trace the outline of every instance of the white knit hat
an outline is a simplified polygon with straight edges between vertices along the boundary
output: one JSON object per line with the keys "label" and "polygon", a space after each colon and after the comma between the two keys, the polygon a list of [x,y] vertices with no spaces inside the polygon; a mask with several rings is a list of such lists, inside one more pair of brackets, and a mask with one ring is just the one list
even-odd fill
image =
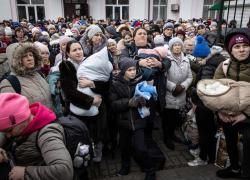
{"label": "white knit hat", "polygon": [[184,44],[183,46],[183,42],[180,38],[176,37],[175,37],[173,38],[169,41],[169,49],[171,50],[173,45],[177,43],[181,44],[183,48]]}
{"label": "white knit hat", "polygon": [[8,36],[12,36],[13,35],[12,31],[10,27],[5,27],[5,35]]}

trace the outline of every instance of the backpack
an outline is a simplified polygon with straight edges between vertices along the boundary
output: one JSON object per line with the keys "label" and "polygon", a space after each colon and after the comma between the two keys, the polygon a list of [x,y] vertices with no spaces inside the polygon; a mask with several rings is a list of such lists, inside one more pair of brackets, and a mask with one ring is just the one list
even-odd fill
{"label": "backpack", "polygon": [[0,83],[5,79],[6,79],[8,80],[15,91],[16,93],[21,94],[21,86],[20,82],[16,76],[15,75],[11,75],[10,72],[5,73],[2,77],[1,76]]}
{"label": "backpack", "polygon": [[[74,168],[78,168],[85,167],[88,165],[88,161],[90,161],[93,156],[93,150],[94,144],[91,139],[89,133],[87,126],[80,120],[72,115],[67,115],[69,116],[65,116],[58,118],[55,122],[63,126],[65,138],[65,145],[72,159],[73,164]],[[37,139],[38,139],[40,131],[37,134]]]}

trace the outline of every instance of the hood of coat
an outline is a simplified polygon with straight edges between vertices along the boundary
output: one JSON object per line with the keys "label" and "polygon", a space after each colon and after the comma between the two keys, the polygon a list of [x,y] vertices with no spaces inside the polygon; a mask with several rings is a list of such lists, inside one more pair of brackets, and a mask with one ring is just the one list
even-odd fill
{"label": "hood of coat", "polygon": [[[37,70],[41,68],[42,60],[42,58],[40,54],[39,49],[35,47],[32,43],[24,43],[20,44],[16,47],[14,52],[13,54],[13,58],[10,58],[9,60],[11,68],[14,72],[16,74],[21,76],[34,75],[34,74]],[[25,68],[22,63],[22,59],[27,52],[32,52],[34,57],[35,64],[34,68],[30,69]]]}
{"label": "hood of coat", "polygon": [[177,63],[178,64],[182,62],[182,61],[186,61],[189,62],[188,58],[184,56],[184,54],[182,51],[181,54],[179,57],[174,56],[171,51],[170,51],[168,56],[166,57],[172,61],[176,61]]}
{"label": "hood of coat", "polygon": [[34,116],[32,121],[30,123],[24,130],[22,134],[25,135],[30,134],[42,128],[48,124],[56,120],[56,116],[54,112],[49,109],[45,106],[38,102],[30,105],[30,108],[31,112],[33,115]]}

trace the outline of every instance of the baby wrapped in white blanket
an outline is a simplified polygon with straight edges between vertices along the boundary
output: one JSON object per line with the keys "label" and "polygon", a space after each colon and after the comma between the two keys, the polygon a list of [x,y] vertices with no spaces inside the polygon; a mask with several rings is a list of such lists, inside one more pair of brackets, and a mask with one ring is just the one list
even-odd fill
{"label": "baby wrapped in white blanket", "polygon": [[[77,71],[77,76],[78,80],[82,77],[86,78],[93,81],[101,81],[105,82],[109,81],[110,75],[113,69],[113,66],[109,59],[107,47],[105,47],[97,53],[94,54],[89,57],[82,62]],[[80,108],[76,106],[71,103],[70,108],[71,112],[77,115],[82,116],[94,116],[98,114],[99,112],[98,107],[92,105],[90,109],[88,110]],[[78,90],[83,93],[89,95],[93,97],[98,94],[94,93],[89,87],[82,88],[78,86]]]}

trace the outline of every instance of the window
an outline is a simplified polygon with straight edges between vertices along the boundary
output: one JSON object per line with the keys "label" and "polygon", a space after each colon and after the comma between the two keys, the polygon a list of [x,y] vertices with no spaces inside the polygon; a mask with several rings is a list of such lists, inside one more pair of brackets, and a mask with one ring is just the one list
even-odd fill
{"label": "window", "polygon": [[153,18],[154,20],[165,19],[167,18],[167,0],[154,0],[153,3]]}
{"label": "window", "polygon": [[128,20],[129,18],[129,0],[106,0],[106,18],[113,19],[121,19]]}
{"label": "window", "polygon": [[209,9],[214,3],[218,3],[221,1],[219,0],[204,0],[203,11],[203,18],[205,19],[209,18],[213,19],[216,18],[217,14],[218,14],[217,10],[209,10]]}
{"label": "window", "polygon": [[34,22],[38,20],[43,20],[45,17],[45,11],[44,4],[44,0],[17,0],[17,4],[18,16],[20,21],[24,18],[30,21]]}

